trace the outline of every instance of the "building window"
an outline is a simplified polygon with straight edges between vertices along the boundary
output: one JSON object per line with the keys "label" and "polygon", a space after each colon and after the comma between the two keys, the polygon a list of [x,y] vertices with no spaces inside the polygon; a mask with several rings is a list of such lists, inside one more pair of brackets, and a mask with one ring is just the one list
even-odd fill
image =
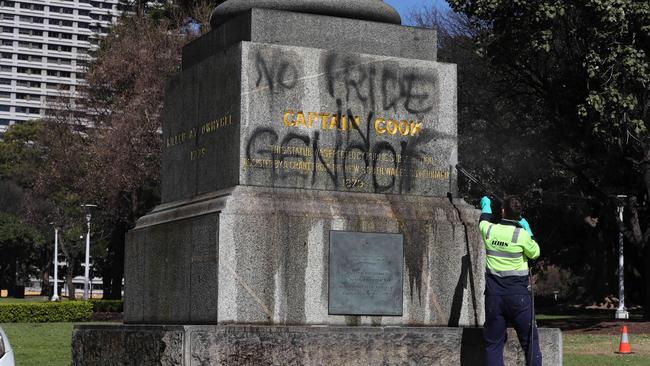
{"label": "building window", "polygon": [[21,3],[20,4],[20,8],[23,9],[33,10],[38,11],[42,11],[44,10],[44,6],[39,4]]}
{"label": "building window", "polygon": [[71,27],[73,26],[73,22],[68,20],[56,19],[49,19],[49,24],[52,25],[63,26],[67,27]]}
{"label": "building window", "polygon": [[13,46],[13,41],[9,40],[5,40],[3,39],[1,43],[3,47],[4,46]]}
{"label": "building window", "polygon": [[42,57],[41,56],[27,55],[23,54],[19,54],[18,56],[18,60],[36,62],[40,62],[42,61]]}
{"label": "building window", "polygon": [[50,13],[70,14],[73,14],[73,9],[71,8],[59,7],[55,7],[51,6],[49,10],[50,10]]}
{"label": "building window", "polygon": [[44,22],[44,18],[39,17],[21,16],[19,18],[20,21],[25,22],[42,24]]}
{"label": "building window", "polygon": [[47,74],[48,76],[65,77],[67,78],[70,77],[71,73],[66,71],[54,70],[47,70]]}
{"label": "building window", "polygon": [[0,72],[10,72],[12,71],[12,67],[11,66],[1,65],[0,66]]}
{"label": "building window", "polygon": [[48,63],[59,64],[67,65],[71,65],[71,59],[61,58],[48,58]]}
{"label": "building window", "polygon": [[18,43],[19,47],[34,49],[42,49],[42,45],[41,43],[31,42],[22,42],[22,41]]}
{"label": "building window", "polygon": [[0,1],[0,6],[5,7],[15,7],[15,2],[13,1],[6,1],[2,0],[4,1]]}
{"label": "building window", "polygon": [[15,109],[16,113],[38,114],[40,114],[40,110],[39,108],[27,107],[20,106],[16,106]]}
{"label": "building window", "polygon": [[11,85],[11,79],[6,79],[0,78],[0,85]]}
{"label": "building window", "polygon": [[33,101],[40,101],[40,95],[34,94],[28,94],[20,93],[16,93],[16,99],[22,100]]}
{"label": "building window", "polygon": [[40,88],[40,82],[23,80],[17,80],[16,82],[16,86],[23,87],[29,87],[36,88]]}
{"label": "building window", "polygon": [[18,67],[17,70],[18,73],[21,73],[33,75],[40,75],[41,73],[41,69],[33,68]]}
{"label": "building window", "polygon": [[19,28],[19,34],[24,35],[38,36],[42,36],[43,34],[43,32],[39,30],[38,30]]}
{"label": "building window", "polygon": [[10,106],[8,105],[0,105],[0,111],[5,112],[9,112],[10,110]]}
{"label": "building window", "polygon": [[65,39],[72,39],[72,34],[68,33],[54,32],[48,32],[48,37],[52,38]]}
{"label": "building window", "polygon": [[0,19],[3,20],[14,20],[14,16],[12,14],[0,13]]}
{"label": "building window", "polygon": [[65,52],[71,52],[72,50],[73,49],[69,46],[66,46],[53,44],[49,44],[48,46],[48,50],[58,51]]}

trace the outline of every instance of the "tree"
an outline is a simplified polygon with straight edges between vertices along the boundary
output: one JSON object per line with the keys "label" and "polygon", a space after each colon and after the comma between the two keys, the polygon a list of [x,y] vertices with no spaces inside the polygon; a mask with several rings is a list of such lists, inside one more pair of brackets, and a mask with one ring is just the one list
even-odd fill
{"label": "tree", "polygon": [[[517,92],[514,100],[538,101],[539,107],[516,115],[534,115],[541,124],[520,129],[524,133],[535,137],[545,149],[552,172],[570,180],[571,185],[578,195],[595,197],[605,207],[611,206],[610,195],[623,192],[633,195],[628,203],[630,218],[626,221],[625,236],[643,252],[646,264],[650,258],[650,227],[637,208],[640,203],[647,205],[650,192],[650,157],[648,144],[649,102],[647,85],[650,80],[648,56],[650,36],[650,3],[630,0],[593,0],[582,2],[567,2],[551,0],[534,2],[495,0],[485,1],[449,0],[454,10],[465,15],[472,26],[480,52],[491,67],[507,79]],[[650,265],[643,265],[645,272],[645,308],[650,310]],[[525,102],[524,109],[531,105]]]}
{"label": "tree", "polygon": [[[78,205],[89,202],[99,205],[93,214],[93,268],[100,271],[104,281],[104,297],[109,298],[121,298],[123,272],[125,235],[128,230],[134,227],[136,219],[158,203],[159,163],[161,148],[161,114],[165,80],[179,69],[181,47],[195,35],[188,31],[186,9],[181,9],[170,2],[130,2],[137,11],[125,14],[101,41],[86,74],[86,83],[77,90],[84,98],[83,104],[78,104],[75,110],[66,105],[69,96],[65,96],[58,105],[58,112],[50,116],[48,128],[50,135],[44,142],[48,156],[45,160],[53,162],[40,175],[40,193],[45,194],[50,188],[55,190],[48,195],[56,200],[57,213],[53,215],[61,225],[67,225],[63,232],[69,233],[62,246],[71,268],[76,268],[81,249],[77,244],[84,220]],[[72,175],[62,171],[67,166]],[[57,141],[65,141],[66,148]],[[193,14],[201,14],[197,9]]]}
{"label": "tree", "polygon": [[36,259],[34,254],[38,252],[38,247],[43,245],[44,241],[39,232],[29,225],[20,220],[17,216],[5,213],[0,213],[0,250],[3,254],[0,258],[0,270],[1,278],[8,282],[9,294],[11,297],[15,285],[26,283],[32,270],[30,268],[34,263]]}
{"label": "tree", "polygon": [[[84,213],[80,205],[87,202],[87,198],[84,194],[82,178],[88,173],[88,148],[86,138],[71,127],[75,126],[48,121],[44,122],[39,134],[35,138],[33,143],[39,152],[39,160],[36,165],[36,171],[31,195],[34,201],[45,202],[41,205],[33,204],[28,206],[27,218],[35,224],[47,225],[51,222],[60,229],[59,245],[67,261],[66,281],[72,300],[74,296],[72,280],[74,276],[80,270],[80,260],[85,253],[85,247],[80,237],[84,231]],[[51,232],[51,226],[47,230]]]}
{"label": "tree", "polygon": [[[5,237],[5,251],[2,256],[5,260],[3,275],[0,281],[9,285],[9,292],[13,293],[13,287],[16,282],[16,271],[20,272],[22,276],[35,275],[39,270],[43,277],[43,293],[49,293],[49,278],[48,274],[51,255],[48,245],[44,245],[40,240],[47,229],[47,221],[39,220],[31,220],[30,212],[44,212],[48,210],[46,202],[33,194],[35,180],[42,162],[40,150],[38,146],[38,138],[42,131],[42,123],[38,121],[29,121],[22,124],[16,124],[9,127],[0,142],[0,210],[8,237]],[[19,244],[22,239],[24,243]]]}
{"label": "tree", "polygon": [[105,297],[110,298],[120,298],[123,273],[125,233],[134,226],[136,219],[152,208],[158,201],[158,193],[161,146],[161,115],[165,80],[179,69],[181,47],[189,38],[171,21],[150,18],[146,14],[140,13],[122,19],[102,41],[95,61],[91,63],[86,76],[86,86],[83,91],[87,99],[85,105],[87,119],[92,121],[93,128],[87,129],[89,162],[87,173],[84,177],[85,194],[101,207],[99,219],[110,229],[105,233],[108,244],[107,261],[103,274]]}

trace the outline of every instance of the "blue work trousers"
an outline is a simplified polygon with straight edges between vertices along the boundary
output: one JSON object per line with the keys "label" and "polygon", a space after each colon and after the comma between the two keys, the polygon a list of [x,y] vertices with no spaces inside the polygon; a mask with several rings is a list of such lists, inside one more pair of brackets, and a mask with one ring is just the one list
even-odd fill
{"label": "blue work trousers", "polygon": [[504,366],[504,361],[503,354],[504,346],[507,336],[506,330],[509,323],[513,325],[515,329],[520,343],[525,353],[527,366],[542,366],[542,357],[539,346],[539,338],[536,325],[531,335],[531,323],[533,319],[531,299],[529,295],[503,295],[497,296],[485,295],[485,306],[486,320],[484,326],[484,332],[486,366]]}

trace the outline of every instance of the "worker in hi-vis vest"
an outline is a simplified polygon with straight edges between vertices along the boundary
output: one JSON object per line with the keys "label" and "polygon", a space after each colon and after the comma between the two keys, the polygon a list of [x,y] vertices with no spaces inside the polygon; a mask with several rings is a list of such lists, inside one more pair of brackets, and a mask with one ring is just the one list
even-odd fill
{"label": "worker in hi-vis vest", "polygon": [[479,227],[486,251],[485,323],[484,331],[486,366],[504,366],[503,351],[507,335],[506,331],[508,323],[513,325],[526,356],[527,366],[541,366],[542,362],[537,329],[534,325],[533,303],[528,289],[529,283],[528,259],[537,259],[540,254],[540,249],[534,238],[528,222],[521,217],[522,203],[515,197],[509,197],[504,200],[502,207],[502,220],[496,224],[492,222],[491,200],[487,197],[483,197],[480,202],[482,212],[479,223]]}

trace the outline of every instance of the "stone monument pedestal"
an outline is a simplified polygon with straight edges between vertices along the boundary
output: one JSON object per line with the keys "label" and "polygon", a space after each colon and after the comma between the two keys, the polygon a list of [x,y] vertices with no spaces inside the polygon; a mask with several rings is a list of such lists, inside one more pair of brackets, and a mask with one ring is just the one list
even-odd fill
{"label": "stone monument pedestal", "polygon": [[[479,366],[484,364],[484,346],[481,328],[435,327],[380,327],[294,326],[216,325],[209,326],[116,325],[81,325],[74,328],[73,341],[76,346],[73,350],[74,365],[252,365],[260,366],[273,365],[296,366],[300,365],[361,366],[375,365]],[[543,365],[562,365],[562,343],[561,332],[556,329],[540,329],[540,345],[544,358]],[[510,330],[504,353],[505,362],[507,366],[525,365],[524,357],[514,332]]]}
{"label": "stone monument pedestal", "polygon": [[[233,323],[246,324],[472,326],[480,325],[483,319],[484,255],[477,228],[478,211],[459,200],[453,203],[447,198],[244,186],[238,186],[185,201],[161,206],[140,220],[137,227],[130,233],[126,251],[125,322],[140,324],[202,324]],[[328,309],[330,234],[331,230],[403,234],[403,280],[401,286],[401,316],[374,316],[330,315]]]}
{"label": "stone monument pedestal", "polygon": [[[302,1],[230,0],[216,8],[212,20],[213,30],[183,48],[182,69],[167,86],[163,123],[162,204],[141,219],[128,235],[125,251],[125,325],[76,326],[73,336],[73,365],[480,365],[484,353],[480,327],[483,323],[484,249],[477,231],[479,212],[459,199],[456,186],[457,140],[455,65],[436,62],[436,31],[399,26],[399,14],[379,0],[306,0]],[[558,330],[540,330],[545,365],[561,365],[561,336]],[[524,358],[511,335],[507,351],[508,365],[521,365]]]}

